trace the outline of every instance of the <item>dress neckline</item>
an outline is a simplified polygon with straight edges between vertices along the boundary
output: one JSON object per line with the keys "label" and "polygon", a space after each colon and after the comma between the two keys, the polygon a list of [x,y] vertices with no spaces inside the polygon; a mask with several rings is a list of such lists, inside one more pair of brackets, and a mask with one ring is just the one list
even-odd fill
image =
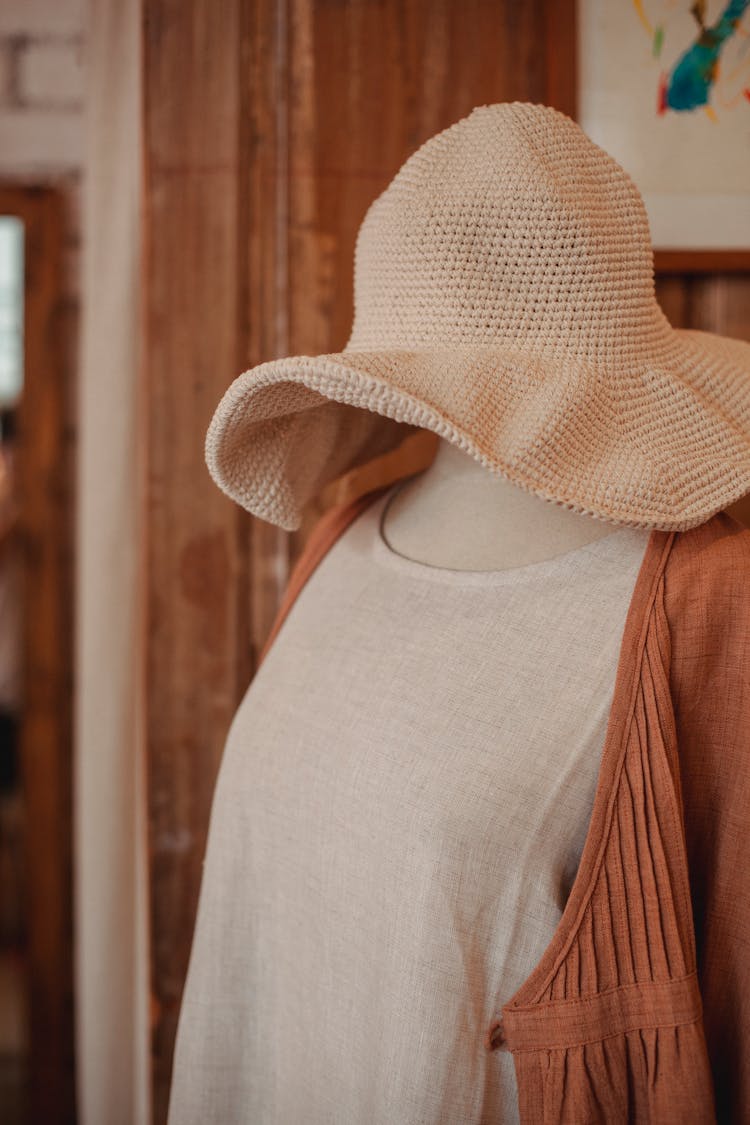
{"label": "dress neckline", "polygon": [[486,586],[505,585],[546,580],[557,574],[570,573],[581,563],[589,559],[600,559],[611,562],[620,557],[623,546],[642,554],[648,539],[648,530],[639,528],[618,527],[609,534],[550,558],[514,567],[495,570],[473,570],[443,567],[415,560],[396,551],[387,540],[384,529],[385,518],[390,504],[406,481],[399,480],[375,501],[371,515],[375,527],[371,542],[371,557],[379,564],[417,580],[460,586]]}

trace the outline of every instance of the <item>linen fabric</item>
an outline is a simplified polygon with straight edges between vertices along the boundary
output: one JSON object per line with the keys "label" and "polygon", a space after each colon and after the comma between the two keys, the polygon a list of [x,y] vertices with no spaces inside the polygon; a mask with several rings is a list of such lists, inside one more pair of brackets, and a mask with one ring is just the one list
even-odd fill
{"label": "linen fabric", "polygon": [[341,351],[268,359],[237,376],[220,399],[205,437],[206,464],[216,484],[246,510],[285,529],[300,527],[304,505],[330,481],[396,447],[418,426],[433,431],[520,487],[578,512],[627,526],[682,530],[699,524],[750,491],[750,342],[700,330],[673,328],[656,300],[650,231],[644,201],[629,175],[568,116],[547,105],[514,102],[483,105],[420,145],[369,207],[357,234],[354,259],[354,319],[349,339]]}
{"label": "linen fabric", "polygon": [[[514,1060],[521,1125],[628,1122],[733,1125],[750,1120],[750,869],[744,861],[750,830],[750,584],[750,531],[722,511],[697,528],[682,532],[651,531],[626,617],[593,808],[580,862],[563,914],[551,940],[529,977],[498,1012],[486,1041],[487,1050],[510,1051]],[[316,524],[295,567],[261,658],[266,659],[301,590],[350,523],[383,493],[378,489],[329,510]]]}
{"label": "linen fabric", "polygon": [[229,734],[214,799],[199,913],[179,1026],[169,1122],[366,1123],[518,1122],[519,1118],[513,1056],[484,1046],[493,1015],[527,978],[555,932],[576,872],[591,813],[625,616],[649,535],[627,527],[552,559],[508,570],[469,572],[421,564],[395,553],[386,543],[381,525],[392,488],[347,529],[304,590],[237,711]]}

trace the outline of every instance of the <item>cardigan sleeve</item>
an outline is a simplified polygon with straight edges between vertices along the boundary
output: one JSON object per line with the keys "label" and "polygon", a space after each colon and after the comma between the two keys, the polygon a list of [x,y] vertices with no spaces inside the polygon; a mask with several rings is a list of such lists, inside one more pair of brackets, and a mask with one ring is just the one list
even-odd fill
{"label": "cardigan sleeve", "polygon": [[665,582],[665,607],[670,628],[670,685],[676,721],[678,755],[695,932],[698,973],[704,1013],[704,1026],[714,1082],[718,1123],[750,1123],[750,531],[726,513],[719,513],[705,524],[676,536]]}

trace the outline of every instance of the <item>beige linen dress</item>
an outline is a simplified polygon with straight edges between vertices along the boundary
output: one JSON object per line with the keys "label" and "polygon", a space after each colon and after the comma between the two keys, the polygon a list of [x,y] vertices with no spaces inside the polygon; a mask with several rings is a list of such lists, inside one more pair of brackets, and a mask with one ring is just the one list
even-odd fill
{"label": "beige linen dress", "polygon": [[177,1037],[169,1113],[169,1124],[369,1125],[518,1122],[513,1056],[486,1050],[483,1039],[493,1018],[535,967],[557,926],[577,869],[590,818],[625,619],[649,535],[645,529],[615,528],[603,538],[550,560],[504,571],[465,572],[427,566],[394,553],[382,535],[382,517],[395,486],[364,511],[335,543],[299,595],[232,721],[215,790],[198,914]]}

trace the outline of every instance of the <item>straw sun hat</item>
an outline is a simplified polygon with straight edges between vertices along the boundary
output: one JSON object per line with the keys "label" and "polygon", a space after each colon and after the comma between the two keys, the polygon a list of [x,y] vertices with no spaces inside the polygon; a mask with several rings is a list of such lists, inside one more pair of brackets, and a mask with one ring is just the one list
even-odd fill
{"label": "straw sun hat", "polygon": [[353,329],[343,352],[272,359],[242,373],[230,384],[215,411],[206,436],[205,459],[215,484],[249,512],[288,531],[300,526],[304,503],[339,475],[397,446],[419,426],[450,440],[490,470],[546,500],[615,524],[680,531],[697,525],[750,491],[750,343],[700,330],[673,329],[655,298],[652,248],[646,209],[638,190],[621,166],[564,114],[546,105],[514,102],[482,105],[420,146],[370,206],[358,232],[355,252]]}

